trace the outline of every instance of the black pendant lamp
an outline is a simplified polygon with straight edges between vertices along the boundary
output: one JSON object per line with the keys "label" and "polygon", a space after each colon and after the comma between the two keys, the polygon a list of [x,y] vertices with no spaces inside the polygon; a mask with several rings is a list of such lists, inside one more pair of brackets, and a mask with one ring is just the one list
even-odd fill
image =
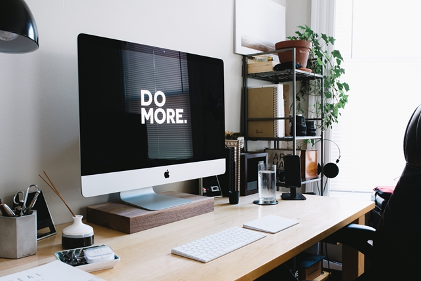
{"label": "black pendant lamp", "polygon": [[9,53],[25,53],[37,50],[39,46],[38,41],[38,33],[36,23],[30,10],[26,3],[22,0],[0,0],[0,52]]}

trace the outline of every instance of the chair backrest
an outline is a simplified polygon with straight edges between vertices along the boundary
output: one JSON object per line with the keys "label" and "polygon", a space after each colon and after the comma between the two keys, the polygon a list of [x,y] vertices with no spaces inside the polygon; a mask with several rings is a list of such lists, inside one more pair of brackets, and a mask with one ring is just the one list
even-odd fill
{"label": "chair backrest", "polygon": [[373,246],[374,252],[374,256],[373,265],[379,280],[418,280],[419,276],[413,276],[411,270],[414,270],[421,265],[421,105],[414,112],[408,123],[404,139],[404,154],[407,163],[384,211],[377,228],[376,235]]}

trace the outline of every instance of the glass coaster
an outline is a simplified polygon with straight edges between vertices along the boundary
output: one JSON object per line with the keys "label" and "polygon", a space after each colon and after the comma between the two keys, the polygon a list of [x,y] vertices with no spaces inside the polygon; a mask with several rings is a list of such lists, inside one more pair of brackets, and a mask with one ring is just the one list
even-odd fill
{"label": "glass coaster", "polygon": [[254,200],[253,202],[254,204],[263,205],[274,205],[278,204],[278,201],[276,200],[272,202],[262,202],[259,200]]}

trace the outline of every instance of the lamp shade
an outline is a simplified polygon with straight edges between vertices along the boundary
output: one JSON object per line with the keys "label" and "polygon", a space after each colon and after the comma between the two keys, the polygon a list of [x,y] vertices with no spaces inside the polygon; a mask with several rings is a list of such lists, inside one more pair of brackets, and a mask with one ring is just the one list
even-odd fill
{"label": "lamp shade", "polygon": [[26,3],[22,0],[0,0],[0,52],[11,53],[25,53],[37,50],[39,46],[38,41],[38,33],[36,23],[30,10]]}

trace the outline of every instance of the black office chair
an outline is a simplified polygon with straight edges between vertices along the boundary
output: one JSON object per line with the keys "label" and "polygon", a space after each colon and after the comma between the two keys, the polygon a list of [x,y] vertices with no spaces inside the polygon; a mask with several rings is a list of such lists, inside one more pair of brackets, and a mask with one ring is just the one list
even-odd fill
{"label": "black office chair", "polygon": [[[406,165],[391,197],[376,228],[353,224],[346,227],[329,237],[329,239],[348,245],[362,252],[370,261],[370,267],[357,279],[358,281],[367,280],[421,280],[421,274],[419,270],[421,266],[421,105],[414,112],[407,126],[404,141],[404,152]],[[387,141],[387,134],[394,133],[392,127],[390,132],[384,135],[384,141]],[[373,246],[366,241],[373,240]]]}

